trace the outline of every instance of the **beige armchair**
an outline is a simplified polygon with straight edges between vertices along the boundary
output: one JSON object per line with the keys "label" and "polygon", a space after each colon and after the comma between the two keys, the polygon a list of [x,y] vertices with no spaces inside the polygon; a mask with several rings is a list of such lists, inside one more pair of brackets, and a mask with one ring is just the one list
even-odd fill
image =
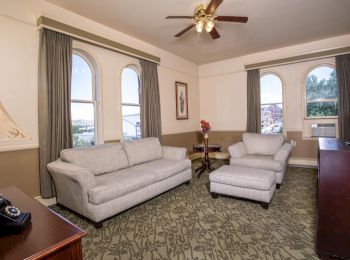
{"label": "beige armchair", "polygon": [[277,134],[262,134],[244,133],[242,137],[242,141],[228,147],[231,158],[230,159],[230,165],[233,165],[274,171],[276,175],[276,185],[278,189],[282,183],[292,149],[292,145],[288,143],[285,143],[285,139],[283,135]]}

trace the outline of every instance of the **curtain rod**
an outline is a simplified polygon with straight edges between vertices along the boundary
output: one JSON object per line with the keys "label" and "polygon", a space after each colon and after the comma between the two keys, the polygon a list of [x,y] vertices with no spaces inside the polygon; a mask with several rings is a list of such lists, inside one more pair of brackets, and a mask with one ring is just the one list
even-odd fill
{"label": "curtain rod", "polygon": [[249,70],[265,68],[281,65],[291,64],[296,63],[312,60],[336,56],[350,53],[350,46],[346,47],[345,47],[333,49],[317,52],[301,55],[278,59],[263,62],[245,65],[245,70]]}
{"label": "curtain rod", "polygon": [[98,46],[130,56],[147,60],[155,63],[160,64],[160,58],[151,54],[133,48],[117,42],[111,40],[95,34],[88,32],[72,26],[59,22],[44,16],[40,16],[37,20],[37,25],[38,29],[45,28],[52,30],[69,35],[76,39],[91,43]]}

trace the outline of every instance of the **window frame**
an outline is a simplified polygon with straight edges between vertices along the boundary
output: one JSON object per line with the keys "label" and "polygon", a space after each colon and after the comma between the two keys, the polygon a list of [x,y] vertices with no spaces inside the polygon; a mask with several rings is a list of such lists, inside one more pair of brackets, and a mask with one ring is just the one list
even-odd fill
{"label": "window frame", "polygon": [[[128,106],[139,107],[140,109],[140,139],[142,139],[141,132],[141,93],[142,89],[141,84],[141,69],[139,65],[137,64],[129,64],[125,66],[124,66],[122,70],[121,69],[120,80],[120,95],[121,103],[120,101],[121,107],[121,131],[122,131],[121,135],[121,139],[124,140],[123,125],[123,117],[122,113],[123,109],[123,106]],[[125,69],[132,69],[136,74],[138,78],[138,88],[139,102],[138,104],[134,103],[123,103],[123,92],[122,94],[123,89],[122,82],[123,76],[122,76]]]}
{"label": "window frame", "polygon": [[[96,69],[97,71],[96,65],[94,66],[93,62],[95,63],[96,62],[92,56],[87,52],[83,50],[77,48],[73,48],[73,51],[72,55],[76,55],[83,59],[88,65],[90,69],[92,76],[92,100],[88,100],[72,99],[72,97],[71,96],[70,104],[72,105],[73,103],[80,104],[91,104],[93,105],[94,113],[94,124],[95,136],[94,140],[96,145],[100,143],[99,132],[100,134],[99,127],[99,112],[98,105],[99,107],[99,102],[97,99],[97,76]],[[71,88],[73,87],[72,85]]]}
{"label": "window frame", "polygon": [[[260,74],[259,82],[260,84],[260,110],[261,112],[261,107],[262,105],[281,104],[282,106],[282,122],[283,130],[282,134],[285,136],[286,136],[287,130],[286,131],[287,127],[286,122],[287,122],[286,117],[286,108],[285,89],[285,83],[282,76],[278,73],[274,71],[273,71],[268,70],[261,73]],[[267,75],[273,75],[277,77],[281,81],[282,95],[282,103],[266,103],[262,104],[261,101],[261,78]],[[279,134],[277,133],[267,133],[270,134]],[[261,118],[260,120],[260,126],[261,124]]]}
{"label": "window frame", "polygon": [[[321,117],[323,116],[312,117],[308,117],[307,114],[307,104],[313,102],[309,102],[307,101],[306,84],[307,78],[312,71],[320,67],[329,67],[335,70],[336,70],[335,64],[331,63],[319,63],[310,67],[304,74],[303,83],[302,81],[303,93],[303,112],[304,120],[321,120],[326,119],[324,120],[331,119],[338,119],[338,115],[336,116],[327,116]],[[338,95],[338,99],[325,99],[321,101],[315,101],[314,102],[315,103],[318,102],[318,103],[323,102],[331,102],[338,101],[339,103],[339,97]]]}

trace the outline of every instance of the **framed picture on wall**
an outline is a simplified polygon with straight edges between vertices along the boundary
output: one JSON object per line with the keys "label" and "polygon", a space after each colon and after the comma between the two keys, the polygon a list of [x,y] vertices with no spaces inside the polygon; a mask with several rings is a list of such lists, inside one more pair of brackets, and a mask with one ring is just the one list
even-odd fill
{"label": "framed picture on wall", "polygon": [[175,81],[176,95],[176,116],[177,120],[189,119],[188,118],[188,92],[187,87],[188,87],[186,83],[176,82]]}

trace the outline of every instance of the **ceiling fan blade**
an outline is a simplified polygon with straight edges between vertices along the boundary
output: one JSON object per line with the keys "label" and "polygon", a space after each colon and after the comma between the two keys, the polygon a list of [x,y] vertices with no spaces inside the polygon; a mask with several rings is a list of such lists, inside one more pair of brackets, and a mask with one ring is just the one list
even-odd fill
{"label": "ceiling fan blade", "polygon": [[213,14],[219,6],[223,1],[224,0],[212,0],[209,4],[206,10],[205,9],[206,14]]}
{"label": "ceiling fan blade", "polygon": [[166,19],[192,19],[195,17],[191,16],[167,16]]}
{"label": "ceiling fan blade", "polygon": [[176,34],[175,37],[179,37],[188,31],[196,25],[194,24],[191,25],[187,27],[183,30]]}
{"label": "ceiling fan blade", "polygon": [[248,17],[232,16],[219,16],[215,17],[216,22],[217,21],[234,22],[243,23],[247,23],[248,19]]}
{"label": "ceiling fan blade", "polygon": [[220,35],[216,29],[215,27],[209,32],[213,40],[214,38],[214,40],[220,37]]}

